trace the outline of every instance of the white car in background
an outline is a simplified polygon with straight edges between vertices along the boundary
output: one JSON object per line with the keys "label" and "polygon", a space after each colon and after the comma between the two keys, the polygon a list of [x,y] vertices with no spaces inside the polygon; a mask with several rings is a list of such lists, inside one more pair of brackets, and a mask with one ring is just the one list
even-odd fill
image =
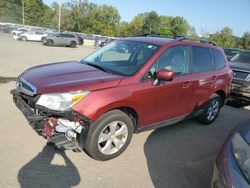
{"label": "white car in background", "polygon": [[13,39],[17,40],[19,38],[20,34],[24,33],[29,31],[30,29],[23,27],[21,28],[16,29],[18,30],[14,30],[11,32],[13,36]]}
{"label": "white car in background", "polygon": [[48,34],[38,31],[31,31],[29,32],[23,33],[18,36],[18,39],[24,41],[41,41],[42,39],[42,37],[46,37]]}

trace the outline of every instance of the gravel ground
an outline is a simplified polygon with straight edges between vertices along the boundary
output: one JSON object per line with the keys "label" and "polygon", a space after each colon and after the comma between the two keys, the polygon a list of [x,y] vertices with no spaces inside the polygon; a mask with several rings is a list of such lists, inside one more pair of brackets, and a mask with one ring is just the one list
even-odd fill
{"label": "gravel ground", "polygon": [[45,146],[46,141],[40,137],[31,129],[23,116],[13,103],[9,91],[15,87],[14,80],[20,73],[31,66],[64,60],[78,60],[85,56],[95,49],[92,47],[80,46],[74,49],[62,47],[48,47],[36,42],[28,42],[14,41],[10,35],[0,33],[0,103],[1,107],[0,114],[0,131],[3,133],[0,139],[1,144],[0,149],[1,153],[0,158],[0,187],[21,187],[25,188],[30,187],[54,188],[58,187],[62,188],[71,187],[112,187],[116,188],[120,187],[143,188],[151,187],[196,188],[204,188],[209,187],[212,175],[213,162],[225,138],[233,127],[239,122],[249,117],[250,111],[246,109],[242,109],[226,106],[222,109],[219,118],[210,126],[203,126],[191,120],[182,122],[176,125],[163,128],[134,135],[130,145],[122,155],[112,160],[105,162],[101,162],[93,160],[84,153],[76,153],[69,151],[61,151],[49,146]]}

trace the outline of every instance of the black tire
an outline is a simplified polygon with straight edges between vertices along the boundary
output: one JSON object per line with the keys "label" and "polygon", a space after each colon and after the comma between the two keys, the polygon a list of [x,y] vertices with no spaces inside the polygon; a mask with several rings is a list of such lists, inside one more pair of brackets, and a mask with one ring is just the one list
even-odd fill
{"label": "black tire", "polygon": [[74,41],[70,43],[70,47],[73,48],[77,47],[76,46],[76,41],[75,43]]}
{"label": "black tire", "polygon": [[227,104],[234,107],[239,108],[250,105],[250,102],[249,102],[242,100],[238,99],[235,99],[228,101]]}
{"label": "black tire", "polygon": [[23,36],[21,37],[21,41],[27,41],[27,37]]}
{"label": "black tire", "polygon": [[54,45],[54,41],[52,40],[47,40],[46,42],[48,46],[53,46]]}
{"label": "black tire", "polygon": [[[118,156],[126,149],[130,142],[133,134],[133,124],[131,118],[125,113],[119,110],[113,110],[104,114],[95,122],[91,125],[86,141],[85,145],[85,149],[88,155],[97,160],[104,161],[109,160]],[[124,128],[124,133],[126,136],[122,135],[118,135],[114,136],[116,134],[123,131]],[[102,139],[101,135],[105,135],[106,140]],[[111,125],[114,127],[113,132],[114,134],[112,134]],[[116,144],[123,144],[121,145],[117,148]]]}
{"label": "black tire", "polygon": [[221,97],[217,94],[213,94],[210,99],[210,100],[206,106],[205,109],[203,113],[197,117],[197,121],[201,123],[201,124],[208,125],[215,121],[220,111],[221,105],[222,107],[222,102]]}

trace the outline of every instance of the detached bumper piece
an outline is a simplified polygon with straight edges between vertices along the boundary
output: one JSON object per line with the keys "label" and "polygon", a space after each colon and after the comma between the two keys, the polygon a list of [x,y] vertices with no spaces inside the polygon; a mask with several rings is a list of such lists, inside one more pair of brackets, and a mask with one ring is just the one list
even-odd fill
{"label": "detached bumper piece", "polygon": [[48,144],[53,145],[59,149],[72,150],[77,152],[81,151],[84,146],[85,140],[86,139],[91,121],[85,117],[78,113],[72,110],[65,112],[52,111],[47,109],[43,107],[39,107],[35,106],[36,97],[25,96],[25,94],[21,93],[14,89],[10,92],[13,96],[13,100],[15,104],[20,110],[28,121],[31,127],[41,136],[42,136],[48,140]]}

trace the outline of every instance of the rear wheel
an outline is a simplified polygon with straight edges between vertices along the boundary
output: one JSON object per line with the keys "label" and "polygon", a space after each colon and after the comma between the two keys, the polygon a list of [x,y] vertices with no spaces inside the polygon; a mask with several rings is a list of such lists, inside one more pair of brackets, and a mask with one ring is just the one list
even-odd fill
{"label": "rear wheel", "polygon": [[204,112],[200,115],[197,118],[198,121],[203,124],[207,125],[212,123],[217,117],[220,111],[221,105],[222,107],[222,102],[221,97],[217,94],[213,94],[210,100],[205,108]]}
{"label": "rear wheel", "polygon": [[71,48],[75,48],[76,47],[76,43],[75,42],[71,42],[70,45]]}
{"label": "rear wheel", "polygon": [[113,110],[106,113],[97,120],[96,122],[91,125],[89,134],[88,135],[85,146],[86,152],[92,157],[97,160],[105,161],[116,157],[122,153],[126,149],[130,142],[132,137],[133,131],[133,126],[132,121],[127,114],[119,110]]}
{"label": "rear wheel", "polygon": [[47,40],[47,44],[48,46],[52,46],[54,44],[53,40]]}

